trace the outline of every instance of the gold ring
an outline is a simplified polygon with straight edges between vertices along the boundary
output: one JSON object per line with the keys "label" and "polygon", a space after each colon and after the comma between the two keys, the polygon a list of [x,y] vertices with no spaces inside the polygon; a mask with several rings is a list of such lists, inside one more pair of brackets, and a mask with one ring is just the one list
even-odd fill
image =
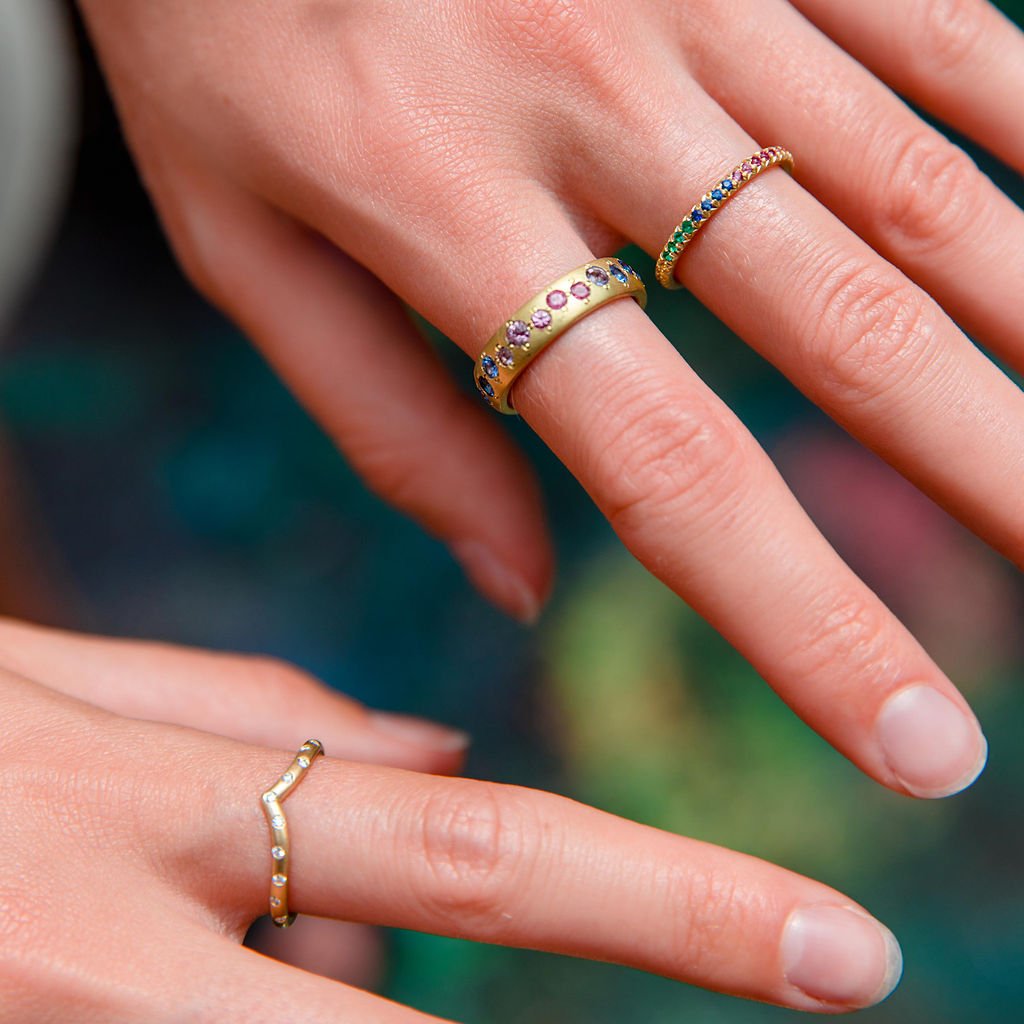
{"label": "gold ring", "polygon": [[789,151],[781,147],[768,147],[746,160],[704,194],[674,231],[665,245],[658,259],[655,270],[657,281],[667,289],[676,289],[682,287],[674,278],[674,270],[685,249],[703,226],[721,206],[744,185],[759,174],[773,166],[780,165],[792,174],[794,167],[794,157]]}
{"label": "gold ring", "polygon": [[611,301],[632,296],[644,309],[647,297],[646,289],[638,274],[627,263],[615,258],[603,258],[590,261],[555,281],[518,310],[492,337],[476,362],[474,376],[477,389],[495,410],[508,414],[516,414],[511,402],[511,388],[518,376],[543,350],[579,320]]}
{"label": "gold ring", "polygon": [[272,860],[272,871],[269,900],[270,914],[275,925],[288,928],[295,921],[297,914],[289,912],[288,894],[289,887],[290,845],[287,822],[280,804],[299,784],[315,759],[324,753],[323,746],[317,739],[309,739],[301,746],[292,762],[271,788],[261,794],[261,804],[272,834],[271,856]]}

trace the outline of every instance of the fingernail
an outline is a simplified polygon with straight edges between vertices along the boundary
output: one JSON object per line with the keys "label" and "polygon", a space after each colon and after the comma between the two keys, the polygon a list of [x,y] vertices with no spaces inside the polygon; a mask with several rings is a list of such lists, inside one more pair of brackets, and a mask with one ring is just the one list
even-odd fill
{"label": "fingernail", "polygon": [[483,543],[476,541],[462,541],[451,544],[451,551],[473,584],[487,597],[503,610],[524,624],[533,624],[537,620],[540,610],[540,598],[517,572],[506,565]]}
{"label": "fingernail", "polygon": [[800,908],[790,916],[783,934],[781,951],[786,980],[812,998],[845,1007],[866,1007],[882,1001],[894,990],[902,975],[902,954],[898,942],[889,930],[865,913],[838,906],[819,905]]}
{"label": "fingernail", "polygon": [[464,732],[417,717],[386,712],[375,711],[370,714],[371,723],[376,730],[410,744],[434,751],[447,753],[461,751],[467,748],[470,742],[470,736]]}
{"label": "fingernail", "polygon": [[876,722],[875,730],[887,764],[908,791],[919,797],[936,798],[952,795],[968,787],[981,774],[987,759],[987,742],[973,717],[935,689],[920,684],[903,690],[890,697],[883,706]]}

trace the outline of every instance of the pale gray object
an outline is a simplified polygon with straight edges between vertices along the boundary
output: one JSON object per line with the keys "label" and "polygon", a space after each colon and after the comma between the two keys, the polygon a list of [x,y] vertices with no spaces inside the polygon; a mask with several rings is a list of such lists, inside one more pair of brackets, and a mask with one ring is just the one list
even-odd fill
{"label": "pale gray object", "polygon": [[65,198],[75,131],[76,90],[70,33],[66,15],[56,0],[0,0],[0,332],[36,269],[48,243]]}

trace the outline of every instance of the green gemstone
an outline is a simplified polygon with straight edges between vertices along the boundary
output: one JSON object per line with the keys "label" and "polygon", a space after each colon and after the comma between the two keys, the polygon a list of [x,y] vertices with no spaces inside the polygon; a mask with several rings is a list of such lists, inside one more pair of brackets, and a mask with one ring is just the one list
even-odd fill
{"label": "green gemstone", "polygon": [[682,222],[681,226],[681,230],[688,235],[693,234],[695,227],[691,220],[687,219]]}
{"label": "green gemstone", "polygon": [[674,244],[669,243],[666,247],[664,251],[664,255],[668,258],[672,258],[676,255],[678,251],[678,247]]}

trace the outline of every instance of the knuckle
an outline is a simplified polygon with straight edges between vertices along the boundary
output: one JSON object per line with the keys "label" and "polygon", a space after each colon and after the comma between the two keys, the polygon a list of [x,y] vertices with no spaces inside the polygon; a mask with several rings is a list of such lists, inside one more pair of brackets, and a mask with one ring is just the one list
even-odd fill
{"label": "knuckle", "polygon": [[245,686],[245,692],[255,697],[287,699],[294,698],[314,689],[319,689],[320,685],[304,670],[282,659],[266,655],[247,655],[240,659],[240,673]]}
{"label": "knuckle", "polygon": [[866,673],[881,670],[891,657],[892,619],[881,604],[868,596],[848,593],[829,593],[824,595],[809,608],[806,621],[814,624],[795,647],[787,660],[798,674],[811,677],[834,666],[839,666],[842,673],[851,680],[851,685],[858,686]]}
{"label": "knuckle", "polygon": [[972,58],[984,36],[984,23],[981,6],[977,0],[919,0],[915,7],[919,31],[906,33],[911,60],[918,72],[926,76],[955,71]]}
{"label": "knuckle", "polygon": [[612,431],[607,444],[598,452],[591,476],[597,481],[599,500],[607,517],[617,532],[629,534],[640,524],[649,525],[653,516],[674,514],[682,502],[692,514],[719,509],[724,501],[735,502],[749,485],[750,465],[747,440],[741,426],[708,398],[692,396],[682,403],[677,395],[652,395],[648,387],[639,387],[631,395],[622,390],[609,409]]}
{"label": "knuckle", "polygon": [[929,342],[933,333],[922,302],[911,285],[887,271],[862,265],[840,267],[822,278],[818,294],[811,303],[812,322],[822,325],[810,345],[812,368],[818,382],[846,405],[877,399],[919,372],[921,363],[931,348]]}
{"label": "knuckle", "polygon": [[744,932],[745,906],[735,875],[710,870],[698,871],[680,869],[669,880],[667,905],[685,908],[685,912],[674,915],[672,928],[668,935],[670,959],[689,973],[700,974],[713,969],[728,952],[722,944],[734,944],[736,935]]}
{"label": "knuckle", "polygon": [[525,803],[516,796],[514,788],[460,781],[449,785],[429,797],[422,811],[419,841],[422,847],[422,861],[428,874],[427,897],[429,912],[464,929],[469,922],[476,934],[492,938],[500,934],[508,916],[508,906],[524,874],[535,825]]}
{"label": "knuckle", "polygon": [[887,180],[892,184],[881,193],[886,197],[881,211],[883,228],[901,247],[918,250],[926,247],[930,249],[952,242],[968,229],[981,205],[981,177],[973,160],[961,149],[930,129],[916,129],[897,149]]}

